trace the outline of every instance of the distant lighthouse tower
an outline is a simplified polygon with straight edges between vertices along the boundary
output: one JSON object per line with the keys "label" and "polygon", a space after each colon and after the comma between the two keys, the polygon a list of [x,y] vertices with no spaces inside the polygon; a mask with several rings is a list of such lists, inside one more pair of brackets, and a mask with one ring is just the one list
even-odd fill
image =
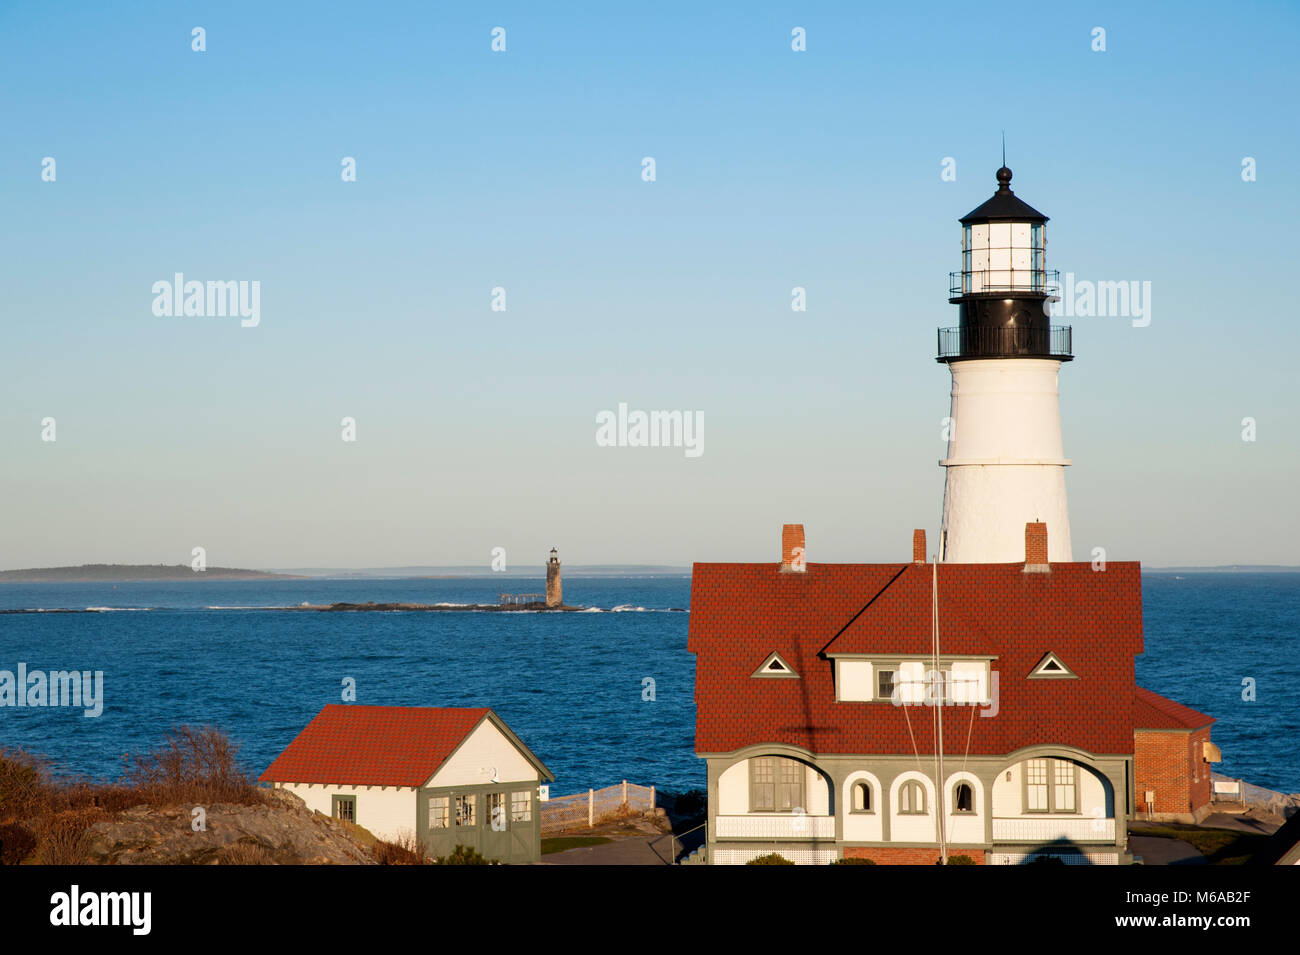
{"label": "distant lighthouse tower", "polygon": [[1065,467],[1059,415],[1058,375],[1062,362],[1071,361],[1071,327],[1051,327],[1047,302],[1058,301],[1057,272],[1045,270],[1045,217],[1014,195],[1010,187],[1013,172],[1004,165],[997,170],[998,192],[962,219],[962,269],[950,275],[950,303],[959,305],[959,326],[938,329],[938,361],[948,364],[952,379],[949,441],[945,460],[946,478],[939,555],[944,562],[1024,562],[1026,523],[1043,521],[1047,526],[1049,562],[1067,562],[1072,559],[1065,482]]}
{"label": "distant lighthouse tower", "polygon": [[556,549],[552,548],[549,559],[546,565],[546,608],[554,608],[562,606],[563,602],[562,597],[561,566]]}

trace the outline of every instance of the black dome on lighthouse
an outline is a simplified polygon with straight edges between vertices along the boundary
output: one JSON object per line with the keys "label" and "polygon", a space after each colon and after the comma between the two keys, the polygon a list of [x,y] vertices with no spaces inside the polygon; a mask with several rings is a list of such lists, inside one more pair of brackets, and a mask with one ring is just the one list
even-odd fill
{"label": "black dome on lighthouse", "polygon": [[1004,165],[997,170],[996,177],[999,184],[998,190],[991,198],[959,220],[963,225],[1000,221],[1035,222],[1042,223],[1048,221],[1048,217],[1039,212],[1015,196],[1010,187],[1012,170]]}

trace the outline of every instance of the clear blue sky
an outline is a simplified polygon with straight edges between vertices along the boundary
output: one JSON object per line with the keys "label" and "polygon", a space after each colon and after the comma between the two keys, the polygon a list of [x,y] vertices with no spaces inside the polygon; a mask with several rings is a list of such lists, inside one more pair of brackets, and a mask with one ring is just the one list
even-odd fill
{"label": "clear blue sky", "polygon": [[[1075,319],[1075,361],[1062,370],[1062,405],[1075,559],[1096,547],[1149,564],[1298,563],[1295,240],[1298,213],[1297,8],[1292,4],[888,4],[584,5],[542,12],[529,5],[219,3],[0,5],[0,280],[0,568],[106,561],[183,563],[201,545],[212,564],[257,567],[488,563],[493,546],[506,546],[511,566],[541,562],[553,544],[570,563],[777,560],[781,522],[805,523],[811,560],[906,560],[913,526],[937,531],[949,376],[934,360],[935,327],[957,323],[945,278],[960,266],[958,218],[992,194],[1003,129],[1017,193],[1049,216],[1049,266],[1089,279],[1152,281],[1152,324]],[[624,401],[633,408],[698,410],[705,416],[705,453],[595,446],[595,415]],[[151,285],[180,271],[195,279],[261,281],[261,323],[153,316]],[[790,311],[791,287],[807,288],[808,312]],[[357,158],[357,182],[340,181],[341,157]],[[357,418],[358,441],[341,441],[341,417]],[[492,27],[507,28],[507,52],[490,51]],[[1242,417],[1258,419],[1258,441],[1241,441]],[[790,51],[792,27],[807,29],[807,52]],[[508,311],[490,311],[492,287],[506,288]],[[641,181],[641,157],[656,158],[657,182]],[[192,27],[205,27],[207,52],[190,50]],[[1256,157],[1258,181],[1241,181],[1244,156]],[[57,442],[40,441],[45,416],[57,419]],[[1092,27],[1106,28],[1106,53],[1092,52]],[[941,160],[956,158],[957,181],[941,182]],[[56,182],[40,180],[44,156],[57,160]]]}

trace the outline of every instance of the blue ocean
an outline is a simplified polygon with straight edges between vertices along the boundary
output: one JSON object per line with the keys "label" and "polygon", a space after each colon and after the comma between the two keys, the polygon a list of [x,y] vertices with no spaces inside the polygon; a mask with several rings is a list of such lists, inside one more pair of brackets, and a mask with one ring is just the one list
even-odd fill
{"label": "blue ocean", "polygon": [[[154,747],[168,728],[183,723],[217,725],[240,744],[241,761],[256,776],[325,704],[341,701],[345,679],[355,680],[357,702],[386,705],[491,706],[553,770],[557,795],[627,780],[671,790],[704,787],[704,764],[694,756],[693,657],[686,651],[690,578],[683,576],[565,576],[565,601],[591,609],[575,613],[395,612],[329,613],[258,609],[339,602],[495,604],[502,580],[489,576],[436,579],[317,579],[97,584],[0,584],[0,609],[101,609],[97,612],[0,614],[0,670],[103,670],[105,707],[97,719],[70,708],[0,708],[0,744],[42,754],[65,773],[112,779],[120,772],[122,755]],[[1220,771],[1283,792],[1300,791],[1300,573],[1186,574],[1148,574],[1143,580],[1146,651],[1136,662],[1139,683],[1218,718],[1213,737],[1224,753]],[[1255,701],[1243,701],[1243,678],[1255,680]]]}

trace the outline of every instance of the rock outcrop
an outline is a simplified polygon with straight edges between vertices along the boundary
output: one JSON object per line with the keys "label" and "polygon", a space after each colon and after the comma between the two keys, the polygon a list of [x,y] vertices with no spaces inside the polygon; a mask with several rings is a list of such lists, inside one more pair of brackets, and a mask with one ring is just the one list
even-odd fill
{"label": "rock outcrop", "polygon": [[117,814],[113,820],[94,824],[86,833],[86,848],[92,864],[375,864],[370,850],[340,822],[307,809],[301,798],[282,790],[269,790],[267,805],[218,804],[206,807],[205,829],[194,832],[189,808],[153,809],[141,805]]}

